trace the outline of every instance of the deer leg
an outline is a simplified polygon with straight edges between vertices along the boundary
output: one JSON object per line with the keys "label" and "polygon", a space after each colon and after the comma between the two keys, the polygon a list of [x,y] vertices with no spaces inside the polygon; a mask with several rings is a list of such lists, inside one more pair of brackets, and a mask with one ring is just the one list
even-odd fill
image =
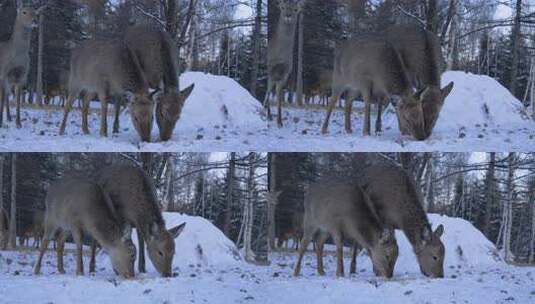
{"label": "deer leg", "polygon": [[8,122],[11,122],[12,120],[10,109],[9,97],[10,93],[9,95],[10,90],[6,91],[5,101],[6,117]]}
{"label": "deer leg", "polygon": [[140,273],[144,273],[146,272],[145,265],[145,257],[144,240],[139,231],[137,231],[138,239],[139,251],[138,270]]}
{"label": "deer leg", "polygon": [[68,101],[67,102],[64,108],[64,114],[62,122],[60,128],[60,135],[64,135],[69,114],[72,109],[73,104],[75,97],[75,95],[69,95]]}
{"label": "deer leg", "polygon": [[277,124],[279,128],[282,128],[283,127],[282,116],[283,96],[283,89],[282,84],[278,83],[276,86],[277,104],[277,116],[278,114],[277,120]]}
{"label": "deer leg", "polygon": [[272,80],[268,79],[268,84],[266,93],[263,104],[267,112],[267,117],[269,121],[272,121],[273,119],[271,112],[270,96],[273,88],[272,85],[271,81]]}
{"label": "deer leg", "polygon": [[22,127],[21,123],[20,110],[22,98],[21,93],[22,89],[21,86],[17,85],[16,87],[15,85],[16,106],[16,127],[20,129]]}
{"label": "deer leg", "polygon": [[348,134],[352,134],[351,118],[352,112],[353,102],[356,97],[357,94],[354,94],[353,92],[349,92],[346,94],[345,103],[345,129]]}
{"label": "deer leg", "polygon": [[120,99],[117,98],[114,105],[115,113],[113,129],[113,133],[115,134],[119,133],[120,125],[119,118],[120,114],[120,110],[121,106],[120,103]]}
{"label": "deer leg", "polygon": [[108,98],[107,94],[101,94],[103,93],[99,94],[101,105],[101,113],[100,130],[100,134],[103,138],[108,136],[107,124],[107,120],[108,112],[107,114],[108,108]]}
{"label": "deer leg", "polygon": [[344,272],[343,257],[344,259],[343,252],[343,240],[342,235],[338,232],[336,232],[332,234],[334,241],[336,245],[337,263],[336,276],[340,278],[340,277],[344,277]]}
{"label": "deer leg", "polygon": [[91,99],[89,94],[85,94],[83,98],[82,105],[82,132],[87,135],[90,134],[88,123],[89,110],[90,102]]}
{"label": "deer leg", "polygon": [[328,105],[326,117],[322,127],[321,133],[323,134],[327,134],[330,120],[332,113],[339,99],[340,99],[343,92],[336,92],[336,94],[333,94],[330,101],[329,105]]}
{"label": "deer leg", "polygon": [[63,258],[66,238],[66,234],[64,232],[60,232],[59,237],[58,235],[57,240],[58,244],[56,248],[57,262],[57,268],[59,273],[64,274],[65,274]]}
{"label": "deer leg", "polygon": [[324,276],[325,274],[323,260],[323,256],[324,244],[330,235],[326,233],[320,233],[316,239],[316,246],[315,246],[317,258],[317,269],[318,273],[320,276]]}
{"label": "deer leg", "polygon": [[305,251],[312,239],[314,232],[309,229],[305,229],[305,232],[302,240],[301,241],[300,247],[298,251],[298,258],[294,271],[294,276],[299,276],[301,271],[301,267],[302,261]]}
{"label": "deer leg", "polygon": [[[83,265],[83,235],[81,230],[79,229],[73,229],[72,234],[73,238],[76,244],[77,265],[76,275],[82,275],[84,274]],[[58,242],[58,247],[62,246]]]}
{"label": "deer leg", "polygon": [[356,273],[356,259],[358,255],[359,251],[359,244],[356,242],[354,242],[354,244],[352,248],[352,254],[350,268],[350,274],[352,274]]}
{"label": "deer leg", "polygon": [[96,252],[97,242],[94,238],[91,243],[90,250],[90,257],[89,272],[91,273],[95,273],[96,271]]}
{"label": "deer leg", "polygon": [[381,100],[377,105],[377,114],[375,130],[377,136],[378,135],[382,134],[382,119],[383,105],[383,101]]}
{"label": "deer leg", "polygon": [[369,136],[371,135],[370,131],[371,117],[371,101],[369,96],[365,96],[364,99],[365,103],[365,107],[363,132],[363,136]]}
{"label": "deer leg", "polygon": [[47,237],[45,237],[42,242],[41,245],[39,254],[34,270],[34,274],[36,275],[40,274],[42,259],[48,247],[49,242],[49,238]]}

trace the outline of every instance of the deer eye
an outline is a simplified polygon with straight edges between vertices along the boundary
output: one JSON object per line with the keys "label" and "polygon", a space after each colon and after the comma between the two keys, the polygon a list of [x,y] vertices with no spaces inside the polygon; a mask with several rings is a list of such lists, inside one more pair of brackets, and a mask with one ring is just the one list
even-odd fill
{"label": "deer eye", "polygon": [[438,260],[438,257],[434,256],[433,257],[433,258],[435,261]]}
{"label": "deer eye", "polygon": [[160,251],[158,252],[159,256],[162,256],[163,258],[163,253]]}

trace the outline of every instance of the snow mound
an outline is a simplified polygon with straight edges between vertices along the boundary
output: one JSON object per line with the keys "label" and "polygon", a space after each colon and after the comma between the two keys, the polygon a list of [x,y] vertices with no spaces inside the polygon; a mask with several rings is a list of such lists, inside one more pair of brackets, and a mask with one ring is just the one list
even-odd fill
{"label": "snow mound", "polygon": [[438,121],[435,130],[445,130],[458,129],[464,127],[473,127],[477,125],[484,126],[486,125],[496,127],[518,123],[519,124],[525,123],[525,119],[522,114],[523,108],[521,102],[496,80],[490,77],[482,75],[477,75],[460,71],[448,71],[443,74],[442,79],[443,86],[446,86],[449,82],[453,81],[455,85],[453,90],[446,100]]}
{"label": "snow mound", "polygon": [[[476,228],[466,220],[433,214],[429,214],[428,217],[434,231],[441,223],[444,227],[444,233],[441,238],[446,250],[444,267],[446,272],[451,268],[465,267],[482,267],[495,266],[503,262],[499,255],[495,245],[490,241]],[[413,272],[419,268],[412,247],[403,233],[399,230],[395,232],[399,248],[399,257],[396,266],[396,271],[406,271]]]}
{"label": "snow mound", "polygon": [[[187,224],[182,232],[175,240],[175,255],[173,259],[173,268],[177,267],[182,268],[193,266],[226,266],[236,264],[240,262],[241,258],[238,250],[232,241],[225,236],[220,230],[207,220],[201,217],[190,216],[177,213],[164,212],[163,215],[167,228],[170,229],[185,222]],[[148,272],[157,272],[150,261],[146,250],[146,266]],[[98,256],[106,261],[101,262],[112,267],[107,255],[104,253]],[[138,248],[137,235],[135,228],[132,234],[132,239],[136,247]]]}
{"label": "snow mound", "polygon": [[197,129],[217,126],[221,127],[226,125],[247,127],[252,130],[265,125],[260,116],[262,110],[261,103],[257,100],[244,88],[234,80],[228,77],[222,76],[217,76],[200,72],[188,72],[182,74],[180,78],[180,83],[181,89],[185,88],[194,83],[195,87],[185,105],[180,119],[177,124],[177,129],[192,128]]}

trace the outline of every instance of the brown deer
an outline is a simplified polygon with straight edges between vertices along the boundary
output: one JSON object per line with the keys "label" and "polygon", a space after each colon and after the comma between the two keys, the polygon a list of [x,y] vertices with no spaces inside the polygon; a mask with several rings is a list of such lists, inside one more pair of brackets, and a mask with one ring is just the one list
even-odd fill
{"label": "brown deer", "polygon": [[8,215],[5,209],[3,209],[1,205],[0,208],[0,250],[6,250],[7,248],[9,236],[9,220]]}
{"label": "brown deer", "polygon": [[441,67],[442,55],[440,43],[435,34],[420,27],[413,25],[399,25],[389,28],[385,33],[387,38],[398,52],[402,59],[408,75],[413,87],[418,88],[423,109],[424,115],[426,137],[431,135],[447,96],[451,93],[455,83],[450,82],[445,88],[441,89],[441,77],[442,71]]}
{"label": "brown deer", "polygon": [[376,126],[376,131],[381,133],[381,118],[382,106],[387,104],[387,99],[393,96],[397,97],[396,109],[401,129],[410,132],[417,140],[424,140],[426,136],[421,100],[414,92],[401,57],[392,44],[382,37],[368,35],[345,42],[336,50],[333,77],[332,97],[327,111],[327,115],[322,128],[322,133],[327,133],[330,117],[335,105],[345,92],[345,131],[352,134],[351,124],[352,102],[358,95],[363,97],[365,104],[365,115],[363,132],[364,136],[370,136],[371,104],[378,104],[379,108]]}
{"label": "brown deer", "polygon": [[277,106],[278,112],[277,123],[279,128],[283,127],[282,116],[283,90],[287,83],[293,67],[295,38],[299,14],[303,8],[304,4],[304,0],[278,0],[278,6],[280,10],[280,15],[277,26],[272,38],[268,42],[268,81],[267,92],[265,97],[264,104],[267,110],[268,119],[272,120],[270,104],[270,95],[274,88],[277,101]]}
{"label": "brown deer", "polygon": [[301,239],[303,235],[303,227],[304,213],[300,211],[292,212],[291,219],[291,228],[281,233],[278,237],[277,247],[280,248],[284,245],[287,250],[288,248],[288,243],[290,239],[293,241],[293,245],[295,246],[295,250],[298,250]]}
{"label": "brown deer", "polygon": [[177,60],[179,57],[176,45],[170,35],[166,32],[158,28],[143,26],[132,26],[127,29],[126,34],[126,42],[131,50],[133,51],[139,60],[141,67],[147,78],[149,85],[152,89],[159,90],[163,82],[163,93],[159,93],[155,95],[156,107],[156,120],[160,133],[160,139],[165,142],[171,138],[176,124],[180,117],[183,107],[194,88],[194,83],[182,91],[179,90],[179,66]]}
{"label": "brown deer", "polygon": [[162,216],[156,196],[155,187],[152,179],[148,176],[139,168],[123,165],[115,165],[106,168],[99,173],[98,178],[98,182],[109,195],[119,217],[125,226],[135,227],[137,231],[139,248],[139,255],[138,268],[140,272],[145,272],[145,254],[144,243],[146,240],[149,257],[157,270],[162,276],[167,277],[172,276],[172,262],[175,252],[175,243],[174,239],[184,230],[185,222],[169,230],[166,229],[164,220]]}
{"label": "brown deer", "polygon": [[36,16],[40,12],[28,7],[23,7],[18,10],[13,33],[11,37],[8,41],[0,42],[0,126],[2,126],[3,120],[3,110],[5,105],[9,118],[9,94],[13,89],[16,100],[16,124],[17,128],[21,128],[20,108],[23,97],[23,88],[27,81],[30,62],[29,52],[32,28],[36,26]]}
{"label": "brown deer", "polygon": [[38,210],[33,213],[32,218],[32,222],[26,228],[22,233],[19,239],[19,243],[23,246],[30,246],[29,240],[33,237],[33,242],[32,247],[39,248],[42,238],[44,234],[44,211]]}
{"label": "brown deer", "polygon": [[100,40],[91,40],[72,51],[69,82],[69,97],[65,107],[63,120],[60,127],[60,135],[64,135],[69,113],[72,109],[74,100],[83,93],[84,97],[82,115],[82,130],[85,134],[89,134],[88,123],[88,115],[90,98],[97,96],[101,104],[100,135],[106,137],[108,133],[107,121],[108,113],[108,102],[112,97],[125,96],[128,101],[133,125],[143,141],[150,142],[153,122],[153,114],[154,104],[150,95],[148,83],[137,58],[133,52],[124,41]]}
{"label": "brown deer", "polygon": [[380,221],[389,227],[402,230],[412,245],[422,272],[425,276],[436,277],[444,277],[444,269],[443,269],[445,250],[444,246],[440,239],[444,231],[444,227],[440,225],[433,231],[429,222],[413,179],[403,168],[392,165],[376,165],[366,168],[361,172],[359,182],[370,198],[369,202],[371,208],[375,209]]}
{"label": "brown deer", "polygon": [[309,104],[311,99],[317,96],[321,97],[320,98],[320,103],[323,105],[328,103],[328,99],[330,95],[330,92],[332,84],[332,70],[326,69],[321,69],[317,74],[317,79],[309,86],[305,89],[306,103]]}
{"label": "brown deer", "polygon": [[357,242],[367,249],[370,253],[376,274],[389,278],[393,276],[393,271],[398,255],[398,248],[393,229],[384,228],[369,207],[368,199],[359,186],[337,181],[329,181],[310,185],[305,195],[304,235],[300,245],[298,258],[295,269],[294,275],[298,276],[300,272],[302,259],[307,247],[315,235],[319,234],[316,240],[316,249],[318,265],[318,274],[324,275],[322,259],[323,253],[323,246],[329,235],[333,238],[337,253],[337,268],[336,273],[338,277],[344,277],[343,252],[344,238]]}
{"label": "brown deer", "polygon": [[48,247],[49,241],[57,236],[57,267],[59,273],[65,273],[63,262],[63,255],[66,238],[71,234],[76,244],[77,262],[77,275],[83,275],[83,234],[87,234],[97,241],[110,255],[112,264],[115,272],[127,278],[134,278],[134,264],[136,256],[136,252],[128,230],[124,231],[119,223],[108,196],[97,184],[80,179],[72,178],[63,178],[50,186],[46,196],[45,231],[34,273],[39,275],[43,256]]}

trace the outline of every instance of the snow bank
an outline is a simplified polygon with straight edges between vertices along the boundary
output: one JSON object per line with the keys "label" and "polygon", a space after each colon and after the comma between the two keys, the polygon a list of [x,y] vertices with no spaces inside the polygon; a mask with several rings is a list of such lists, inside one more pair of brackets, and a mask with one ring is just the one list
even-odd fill
{"label": "snow bank", "polygon": [[262,121],[260,114],[262,110],[261,103],[252,96],[249,92],[233,79],[223,76],[217,76],[200,72],[188,72],[181,75],[180,81],[181,90],[194,83],[195,87],[184,108],[180,119],[177,125],[177,130],[181,130],[185,128],[204,128],[227,125],[234,126],[242,126],[254,130],[260,127],[265,127],[265,122]]}
{"label": "snow bank", "polygon": [[[482,233],[466,220],[433,214],[429,214],[428,218],[434,230],[441,223],[444,227],[444,233],[441,239],[444,244],[446,250],[445,259],[445,270],[447,273],[449,268],[466,267],[494,266],[503,263],[494,244],[487,239]],[[405,271],[414,272],[419,270],[417,262],[411,246],[404,234],[400,231],[396,231],[396,235],[399,248],[399,257],[396,266],[396,272]]]}
{"label": "snow bank", "polygon": [[490,77],[482,75],[477,75],[460,71],[448,71],[443,74],[442,79],[443,87],[452,81],[456,83],[452,93],[448,96],[436,126],[435,130],[445,130],[458,129],[464,127],[473,127],[477,125],[483,126],[487,125],[497,127],[514,123],[525,123],[522,113],[523,106],[520,101],[513,96],[510,92],[497,81]]}
{"label": "snow bank", "polygon": [[[192,265],[199,266],[226,266],[239,263],[241,260],[238,250],[232,241],[227,238],[220,230],[207,220],[201,217],[190,216],[177,213],[172,213],[164,212],[163,214],[167,229],[169,229],[186,222],[186,225],[183,231],[175,240],[175,255],[173,261],[173,268],[184,268]],[[107,255],[104,253],[99,256],[100,263],[104,263],[111,268],[111,264]],[[156,272],[156,271],[146,253],[146,264],[148,272]],[[136,247],[138,247],[137,240],[137,234],[135,229],[131,237]]]}

